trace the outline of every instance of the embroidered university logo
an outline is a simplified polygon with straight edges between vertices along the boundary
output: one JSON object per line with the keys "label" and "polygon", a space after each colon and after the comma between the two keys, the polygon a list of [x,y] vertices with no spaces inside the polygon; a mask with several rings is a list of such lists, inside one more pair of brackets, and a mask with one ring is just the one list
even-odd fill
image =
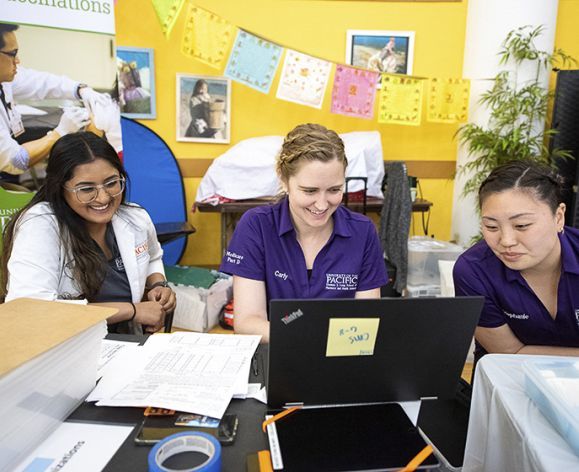
{"label": "embroidered university logo", "polygon": [[303,310],[299,309],[287,315],[282,318],[281,321],[286,325],[287,325],[293,321],[300,317],[304,315]]}
{"label": "embroidered university logo", "polygon": [[579,309],[576,309],[575,312],[576,321],[579,328]]}
{"label": "embroidered university logo", "polygon": [[140,258],[148,252],[148,243],[149,242],[145,241],[135,246],[135,254],[138,260]]}
{"label": "embroidered university logo", "polygon": [[358,281],[358,274],[326,274],[326,290],[356,290]]}
{"label": "embroidered university logo", "polygon": [[124,271],[124,264],[122,259],[120,256],[116,258],[115,259],[114,261],[117,271]]}

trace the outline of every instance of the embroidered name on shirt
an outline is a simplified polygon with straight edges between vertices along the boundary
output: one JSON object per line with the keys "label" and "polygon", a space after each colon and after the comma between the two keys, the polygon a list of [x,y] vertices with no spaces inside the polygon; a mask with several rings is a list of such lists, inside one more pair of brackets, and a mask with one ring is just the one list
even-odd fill
{"label": "embroidered name on shirt", "polygon": [[276,270],[274,273],[275,277],[277,277],[283,279],[284,281],[287,280],[288,276],[287,273],[279,272],[281,271]]}
{"label": "embroidered name on shirt", "polygon": [[302,310],[298,308],[298,310],[287,315],[282,318],[281,321],[286,325],[287,325],[293,321],[300,317],[304,314]]}
{"label": "embroidered name on shirt", "polygon": [[326,290],[354,290],[357,288],[358,278],[358,274],[326,274]]}
{"label": "embroidered name on shirt", "polygon": [[529,315],[525,314],[519,314],[509,313],[503,310],[504,314],[510,318],[513,319],[519,319],[524,320],[529,319]]}
{"label": "embroidered name on shirt", "polygon": [[243,260],[244,256],[236,254],[236,253],[228,251],[226,251],[226,261],[229,263],[239,265],[242,260]]}

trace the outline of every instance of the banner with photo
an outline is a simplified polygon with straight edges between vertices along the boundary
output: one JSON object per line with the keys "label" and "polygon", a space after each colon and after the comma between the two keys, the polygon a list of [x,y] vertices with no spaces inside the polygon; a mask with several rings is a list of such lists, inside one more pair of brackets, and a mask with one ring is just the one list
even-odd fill
{"label": "banner with photo", "polygon": [[1,22],[42,26],[114,35],[115,33],[114,0],[0,0]]}
{"label": "banner with photo", "polygon": [[[43,140],[50,131],[57,129],[59,136],[77,131],[88,130],[104,137],[110,142],[118,153],[122,154],[122,144],[118,98],[116,57],[111,57],[111,50],[115,50],[113,0],[94,1],[90,11],[83,11],[85,4],[80,0],[67,0],[66,5],[79,8],[67,14],[45,6],[47,2],[39,0],[36,4],[20,2],[19,15],[7,15],[4,7],[13,3],[9,0],[0,0],[2,4],[2,57],[0,63],[0,73],[5,105],[0,103],[0,170],[19,177],[20,183],[33,177],[27,172],[30,165],[42,165],[42,159],[46,158],[54,142],[48,144]],[[92,29],[79,31],[85,24],[92,23],[95,15],[109,18],[110,24],[106,27],[95,21]],[[42,17],[38,18],[40,11],[50,11]],[[96,12],[97,5],[101,6],[101,13]],[[41,143],[43,147],[36,153]]]}

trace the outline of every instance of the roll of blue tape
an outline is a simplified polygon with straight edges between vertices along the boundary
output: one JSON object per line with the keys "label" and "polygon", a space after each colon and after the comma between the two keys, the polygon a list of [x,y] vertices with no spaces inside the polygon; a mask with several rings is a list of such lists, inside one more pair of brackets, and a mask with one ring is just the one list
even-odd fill
{"label": "roll of blue tape", "polygon": [[[205,433],[197,432],[184,432],[171,435],[156,444],[149,453],[148,458],[149,472],[171,472],[175,471],[184,472],[200,471],[207,472],[220,472],[221,468],[221,446],[215,437]],[[162,465],[168,458],[184,452],[199,452],[208,456],[207,460],[196,467],[184,469],[170,469]]]}

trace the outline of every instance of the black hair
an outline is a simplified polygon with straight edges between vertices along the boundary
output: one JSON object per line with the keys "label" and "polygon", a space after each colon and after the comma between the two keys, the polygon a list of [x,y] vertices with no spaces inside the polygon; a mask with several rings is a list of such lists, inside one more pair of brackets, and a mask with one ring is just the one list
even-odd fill
{"label": "black hair", "polygon": [[4,34],[7,33],[12,32],[18,29],[19,25],[14,24],[0,23],[0,49],[4,47],[5,45]]}
{"label": "black hair", "polygon": [[547,204],[554,214],[558,207],[563,201],[563,179],[553,169],[546,165],[535,161],[526,160],[512,160],[494,169],[482,183],[478,191],[479,207],[481,207],[487,197],[492,194],[514,189],[525,191],[529,193],[539,200]]}
{"label": "black hair", "polygon": [[[0,298],[6,294],[8,275],[7,265],[10,257],[17,224],[19,217],[36,204],[42,202],[49,203],[58,223],[61,244],[65,246],[75,262],[71,273],[83,292],[84,296],[90,300],[99,290],[105,274],[105,262],[89,234],[84,219],[69,206],[64,197],[64,184],[72,178],[76,167],[102,158],[114,167],[122,178],[127,179],[127,174],[114,148],[105,140],[90,132],[78,132],[65,135],[58,140],[51,149],[46,170],[46,181],[29,203],[11,218],[4,231],[4,250],[0,267]],[[126,187],[121,196],[121,204],[125,201]]]}

